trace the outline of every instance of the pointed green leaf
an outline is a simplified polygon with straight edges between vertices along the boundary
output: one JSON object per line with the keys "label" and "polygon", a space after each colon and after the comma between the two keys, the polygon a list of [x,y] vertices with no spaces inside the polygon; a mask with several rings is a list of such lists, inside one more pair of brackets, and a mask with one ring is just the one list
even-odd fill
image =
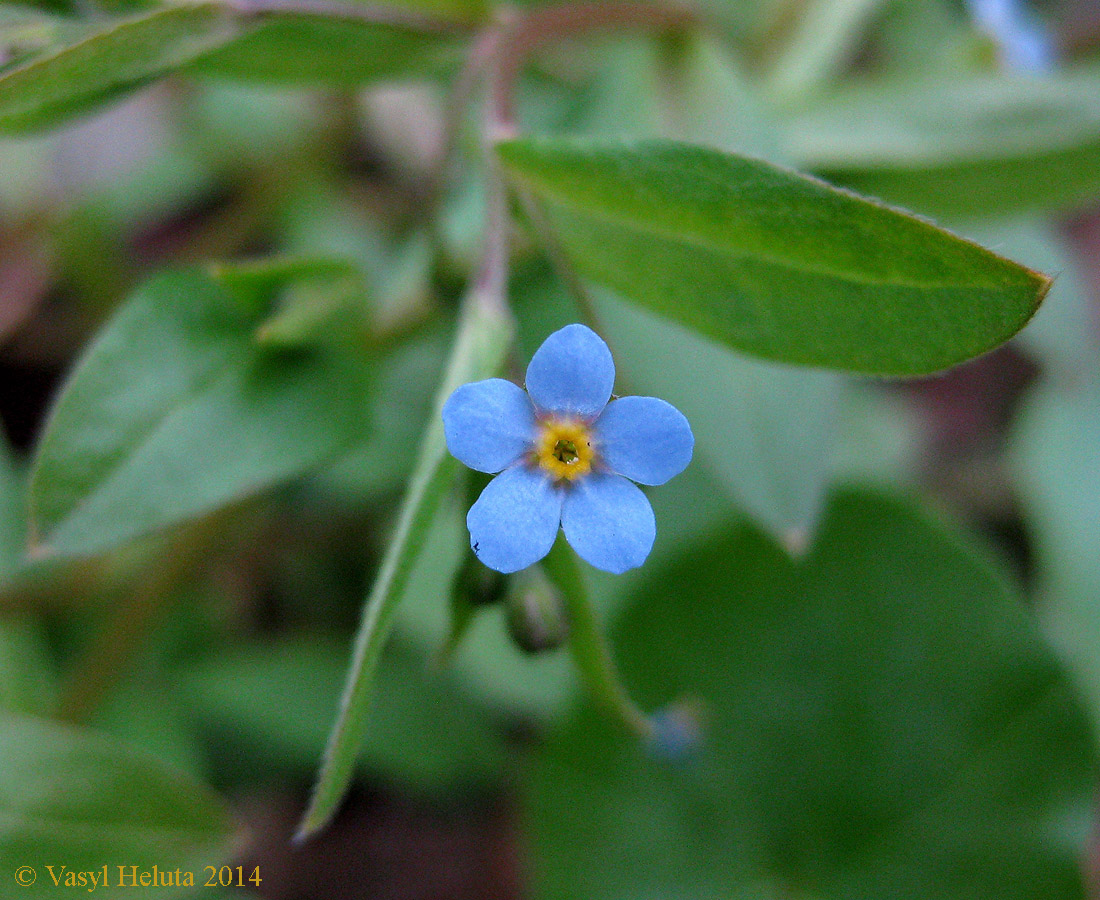
{"label": "pointed green leaf", "polygon": [[617,627],[618,660],[625,683],[643,707],[653,710],[680,696],[704,702],[704,745],[694,754],[663,761],[590,710],[540,750],[527,793],[527,823],[533,839],[536,897],[543,899],[645,897],[939,900],[1085,900],[1081,861],[1089,832],[1097,765],[1085,719],[1067,680],[1037,635],[1025,608],[992,570],[944,529],[905,505],[866,494],[848,493],[832,504],[811,555],[797,565],[757,531],[725,530],[651,577]]}
{"label": "pointed green leaf", "polygon": [[[66,892],[62,865],[67,872],[109,871],[110,883],[94,887],[95,897],[116,900],[132,895],[135,888],[119,886],[119,865],[136,866],[141,870],[191,870],[198,876],[203,865],[218,865],[231,856],[233,831],[227,808],[210,790],[151,757],[87,730],[76,729],[39,719],[6,715],[0,718],[0,867],[8,882],[4,893],[33,900],[56,897]],[[24,873],[16,888],[11,881],[21,867],[34,869],[33,885]],[[84,895],[93,888],[89,882],[75,890]]]}
{"label": "pointed green leaf", "polygon": [[167,273],[148,282],[117,312],[83,356],[58,399],[39,444],[31,477],[30,506],[36,541],[48,552],[81,555],[99,552],[130,539],[201,514],[316,467],[364,437],[367,370],[362,361],[348,355],[323,352],[271,353],[255,345],[255,315],[215,280],[196,270]]}
{"label": "pointed green leaf", "polygon": [[239,28],[222,4],[207,2],[187,3],[160,7],[147,12],[95,26],[80,38],[38,55],[0,75],[0,132],[23,132],[51,127],[100,105],[176,69],[230,40]]}
{"label": "pointed green leaf", "polygon": [[1039,215],[1003,221],[984,222],[966,226],[963,230],[967,237],[989,247],[996,247],[999,253],[1029,267],[1055,275],[1051,289],[1037,314],[1016,339],[1016,343],[1049,373],[1072,379],[1093,368],[1100,346],[1100,340],[1093,300],[1082,265],[1085,260],[1074,254],[1065,236],[1060,233],[1060,223]]}
{"label": "pointed green leaf", "polygon": [[[474,294],[466,302],[450,359],[419,449],[416,465],[409,482],[394,532],[364,606],[344,693],[309,807],[298,832],[303,839],[323,828],[335,811],[349,785],[368,724],[369,706],[379,659],[393,625],[395,614],[442,499],[453,486],[458,464],[446,451],[441,414],[442,405],[456,387],[464,383],[493,376],[502,362],[509,342],[510,324],[504,313],[480,307]],[[440,585],[440,605],[446,603],[445,586]]]}
{"label": "pointed green leaf", "polygon": [[624,297],[739,350],[772,360],[891,375],[913,375],[936,371],[986,352],[1014,335],[1036,311],[1050,280],[929,224],[802,175],[754,159],[668,142],[611,144],[545,139],[509,141],[498,148],[506,169],[516,181],[542,198],[574,266],[582,273],[619,291]]}

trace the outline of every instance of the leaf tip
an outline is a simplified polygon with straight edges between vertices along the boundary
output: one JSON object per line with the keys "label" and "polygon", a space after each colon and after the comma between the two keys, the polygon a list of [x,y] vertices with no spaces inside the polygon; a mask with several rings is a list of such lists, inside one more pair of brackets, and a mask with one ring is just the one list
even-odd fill
{"label": "leaf tip", "polygon": [[1053,286],[1055,281],[1055,277],[1046,275],[1044,273],[1032,270],[1037,283],[1037,288],[1036,307],[1038,307],[1046,298]]}
{"label": "leaf tip", "polygon": [[318,815],[312,803],[290,839],[290,846],[295,850],[300,850],[322,830],[328,824],[328,817]]}
{"label": "leaf tip", "polygon": [[789,557],[796,560],[805,556],[809,550],[811,535],[808,528],[799,526],[787,529],[781,536],[781,544]]}

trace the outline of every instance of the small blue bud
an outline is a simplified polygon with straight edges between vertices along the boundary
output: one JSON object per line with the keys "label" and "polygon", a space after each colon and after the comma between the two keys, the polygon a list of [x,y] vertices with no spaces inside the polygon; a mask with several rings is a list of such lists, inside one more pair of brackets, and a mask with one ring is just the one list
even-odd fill
{"label": "small blue bud", "polygon": [[674,703],[650,716],[651,732],[648,743],[649,752],[659,759],[674,763],[685,763],[696,757],[703,747],[705,734],[704,721],[704,710],[700,702],[692,700]]}

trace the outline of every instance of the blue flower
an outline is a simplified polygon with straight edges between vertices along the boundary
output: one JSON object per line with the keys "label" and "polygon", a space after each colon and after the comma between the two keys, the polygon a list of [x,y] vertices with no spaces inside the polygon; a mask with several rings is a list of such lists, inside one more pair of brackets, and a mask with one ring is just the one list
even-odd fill
{"label": "blue flower", "polygon": [[474,552],[486,566],[507,574],[537,563],[549,552],[561,527],[574,551],[593,566],[617,574],[642,565],[655,539],[655,520],[649,501],[635,483],[658,486],[681,472],[690,463],[694,441],[687,419],[671,405],[657,398],[630,396],[611,400],[616,368],[606,342],[585,325],[573,324],[550,335],[533,356],[526,373],[526,392],[511,382],[496,378],[462,385],[447,399],[442,411],[447,447],[456,458],[474,470],[497,474],[468,512],[467,523]]}

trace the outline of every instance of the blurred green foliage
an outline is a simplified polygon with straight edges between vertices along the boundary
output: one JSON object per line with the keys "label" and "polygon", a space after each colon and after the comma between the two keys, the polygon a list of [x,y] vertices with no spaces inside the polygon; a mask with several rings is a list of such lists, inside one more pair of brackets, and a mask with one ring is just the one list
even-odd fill
{"label": "blurred green foliage", "polygon": [[[290,795],[297,808],[323,759],[307,831],[324,825],[354,778],[431,801],[500,793],[516,799],[532,897],[1084,899],[1100,692],[1100,331],[1088,217],[1100,193],[1100,82],[1094,48],[1058,2],[1042,9],[1064,55],[1055,72],[1006,72],[996,44],[952,0],[699,0],[694,20],[663,4],[512,3],[507,10],[472,0],[188,3],[63,0],[0,7],[0,373],[0,752],[0,880],[26,864],[203,866],[229,860],[252,840],[229,815],[256,786]],[[446,456],[436,407],[456,384],[496,374],[515,379],[548,332],[582,318],[597,326],[616,354],[619,393],[664,396],[687,414],[696,435],[696,459],[683,477],[652,493],[659,531],[650,562],[625,576],[547,566],[552,587],[608,625],[610,657],[575,644],[530,657],[512,643],[499,598],[516,585],[491,578],[469,553],[463,515],[483,483]],[[675,760],[615,722],[615,702],[697,712],[700,744]],[[1023,329],[1009,348],[941,377],[904,385],[845,373],[924,374],[981,354]],[[560,24],[631,9],[596,33]],[[508,143],[484,147],[510,104]],[[497,83],[507,51],[518,55],[514,83]],[[43,871],[27,898],[51,893]]]}

